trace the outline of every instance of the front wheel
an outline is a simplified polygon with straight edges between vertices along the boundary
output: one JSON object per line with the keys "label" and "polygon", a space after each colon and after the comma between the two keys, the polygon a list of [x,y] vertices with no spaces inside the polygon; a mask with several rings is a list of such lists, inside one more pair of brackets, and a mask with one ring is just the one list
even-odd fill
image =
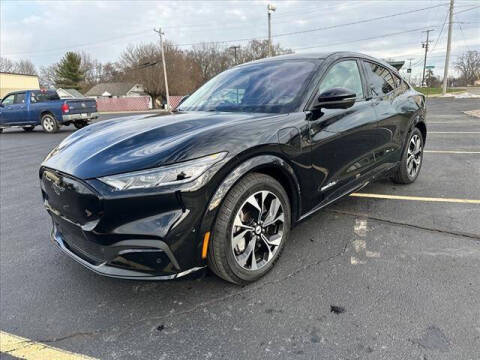
{"label": "front wheel", "polygon": [[407,142],[398,168],[392,178],[395,183],[404,184],[409,184],[414,182],[418,178],[423,161],[423,151],[424,143],[422,134],[418,128],[415,128],[410,135],[408,142]]}
{"label": "front wheel", "polygon": [[208,250],[208,263],[213,272],[227,281],[238,284],[244,284],[256,281],[270,270],[278,259],[289,236],[291,220],[291,210],[288,196],[281,184],[271,177],[263,174],[253,173],[247,175],[234,186],[228,194],[221,206],[213,232],[212,240]]}
{"label": "front wheel", "polygon": [[46,114],[42,116],[41,121],[42,126],[45,132],[50,133],[54,133],[58,131],[60,127],[60,126],[55,118],[52,114]]}

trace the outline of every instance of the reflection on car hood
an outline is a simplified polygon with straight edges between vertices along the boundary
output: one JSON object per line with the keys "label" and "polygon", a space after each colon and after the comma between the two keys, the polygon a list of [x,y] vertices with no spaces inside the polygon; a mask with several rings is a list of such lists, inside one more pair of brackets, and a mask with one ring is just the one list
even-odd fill
{"label": "reflection on car hood", "polygon": [[249,113],[191,112],[165,116],[139,116],[102,121],[77,131],[63,141],[47,158],[42,165],[85,179],[144,169],[194,158],[234,148],[237,150],[253,145],[248,142],[253,141],[251,134],[257,134],[262,125],[246,125],[260,118],[275,117],[280,115]]}

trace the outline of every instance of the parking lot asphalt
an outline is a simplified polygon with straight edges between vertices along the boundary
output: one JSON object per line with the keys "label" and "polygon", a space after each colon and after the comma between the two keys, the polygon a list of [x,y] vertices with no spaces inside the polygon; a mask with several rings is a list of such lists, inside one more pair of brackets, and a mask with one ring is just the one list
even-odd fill
{"label": "parking lot asphalt", "polygon": [[[142,282],[105,278],[92,273],[59,252],[49,239],[50,221],[41,201],[38,178],[38,167],[45,155],[74,129],[64,128],[57,134],[49,135],[37,130],[29,134],[19,130],[8,130],[0,136],[0,294],[1,330],[63,350],[100,359],[454,359],[479,359],[480,350],[480,203],[465,200],[480,200],[480,119],[462,113],[466,110],[480,109],[480,99],[436,99],[428,99],[428,135],[422,171],[415,184],[401,186],[384,179],[361,190],[368,197],[348,197],[310,217],[295,228],[280,260],[269,274],[256,283],[243,287],[231,285],[206,272],[187,278],[166,282]],[[0,357],[10,359],[17,353],[13,351]],[[409,198],[400,200],[388,196]]]}

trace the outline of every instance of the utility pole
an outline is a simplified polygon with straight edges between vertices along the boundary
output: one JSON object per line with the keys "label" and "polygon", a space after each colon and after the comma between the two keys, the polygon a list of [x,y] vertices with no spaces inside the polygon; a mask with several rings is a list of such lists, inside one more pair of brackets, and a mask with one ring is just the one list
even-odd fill
{"label": "utility pole", "polygon": [[239,45],[233,46],[232,46],[229,48],[234,50],[234,53],[235,65],[237,65],[237,49],[240,49],[240,46]]}
{"label": "utility pole", "polygon": [[409,60],[409,69],[408,67],[407,72],[409,72],[409,83],[411,83],[412,67],[412,60],[415,58],[410,58],[406,60]]}
{"label": "utility pole", "polygon": [[447,91],[448,73],[449,62],[450,58],[451,44],[452,32],[453,14],[454,4],[454,0],[450,0],[449,17],[448,35],[447,44],[446,56],[444,70],[444,75],[442,87],[442,95],[445,95]]}
{"label": "utility pole", "polygon": [[271,14],[276,10],[276,6],[272,5],[273,4],[269,4],[267,5],[268,21],[268,57],[271,57],[272,55],[272,48],[271,29]]}
{"label": "utility pole", "polygon": [[157,29],[159,30],[155,29],[153,30],[158,33],[160,38],[161,52],[163,68],[165,87],[166,93],[167,107],[167,111],[170,111],[170,104],[169,93],[167,76],[165,59],[164,52],[163,37],[164,33],[162,32],[161,28]]}
{"label": "utility pole", "polygon": [[422,32],[426,32],[426,42],[424,43],[422,43],[422,47],[426,48],[425,49],[424,64],[423,68],[422,83],[421,85],[424,86],[425,84],[425,72],[426,66],[427,54],[429,46],[429,43],[432,41],[429,41],[429,33],[434,30],[432,29],[427,30]]}

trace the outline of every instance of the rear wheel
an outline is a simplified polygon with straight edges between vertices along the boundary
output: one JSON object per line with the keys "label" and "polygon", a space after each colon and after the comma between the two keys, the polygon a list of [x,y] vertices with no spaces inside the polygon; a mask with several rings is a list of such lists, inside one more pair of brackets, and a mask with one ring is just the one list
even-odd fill
{"label": "rear wheel", "polygon": [[50,133],[54,133],[58,131],[60,127],[57,121],[53,115],[51,114],[46,114],[42,116],[41,123],[43,128],[45,132]]}
{"label": "rear wheel", "polygon": [[88,125],[88,122],[84,120],[78,120],[74,122],[74,124],[75,128],[80,129]]}
{"label": "rear wheel", "polygon": [[393,181],[400,184],[406,184],[413,183],[419,175],[423,160],[423,137],[419,129],[415,128],[410,135],[408,142],[407,142],[398,168],[392,178]]}
{"label": "rear wheel", "polygon": [[238,284],[244,284],[255,281],[264,275],[272,268],[282,251],[290,232],[291,214],[289,198],[281,184],[269,176],[262,174],[253,173],[245,176],[239,183],[234,186],[225,199],[220,208],[208,254],[209,267],[220,277],[230,282]]}
{"label": "rear wheel", "polygon": [[34,130],[34,126],[26,126],[22,127],[25,132],[32,132]]}

